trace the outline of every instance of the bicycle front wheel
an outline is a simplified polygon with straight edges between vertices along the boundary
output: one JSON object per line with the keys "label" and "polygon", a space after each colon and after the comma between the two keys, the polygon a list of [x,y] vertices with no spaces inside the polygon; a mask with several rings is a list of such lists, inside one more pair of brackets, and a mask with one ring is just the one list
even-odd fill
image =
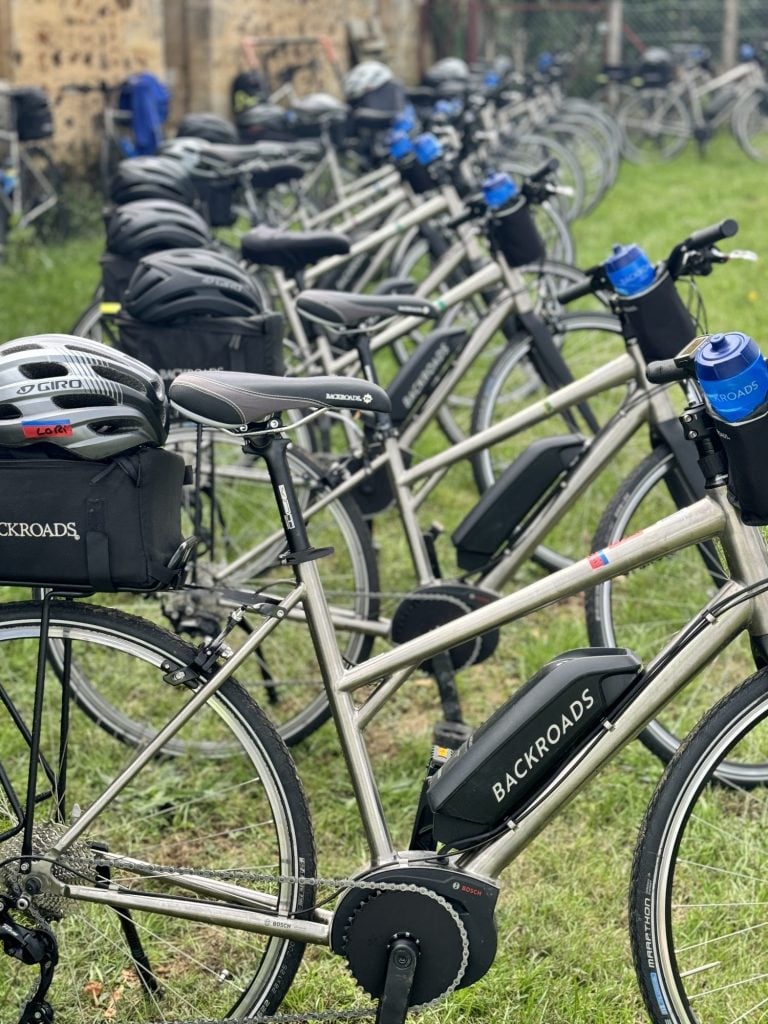
{"label": "bicycle front wheel", "polygon": [[[151,759],[128,787],[106,805],[74,845],[58,857],[52,874],[66,882],[126,893],[143,892],[165,902],[154,911],[132,910],[133,940],[128,923],[111,905],[48,894],[33,897],[29,915],[13,910],[14,920],[35,929],[42,919],[55,935],[60,960],[49,996],[60,1024],[84,1024],[107,1019],[127,1024],[206,1017],[246,1016],[275,1009],[284,994],[302,957],[303,945],[202,919],[208,906],[240,912],[249,905],[283,917],[301,913],[312,901],[311,887],[296,879],[314,874],[314,855],[307,807],[290,757],[266,718],[237,684],[229,679],[182,729],[186,754]],[[167,671],[188,663],[194,651],[177,638],[144,621],[108,609],[62,601],[53,605],[49,641],[72,664],[122,689],[125,706],[156,730],[189,699],[190,690],[168,684]],[[33,835],[35,852],[47,852],[81,811],[88,808],[135,754],[73,706],[64,738],[61,717],[65,679],[49,673],[44,701]],[[0,715],[0,744],[3,780],[0,794],[0,900],[12,907],[19,882],[20,835],[8,834],[22,825],[22,812],[10,797],[13,792],[25,806],[29,752],[25,731],[31,726],[41,606],[30,603],[0,607],[0,657],[4,711]],[[0,953],[0,1018],[16,1020],[20,998],[31,982],[29,967]],[[207,760],[196,753],[202,743],[226,744],[227,760]],[[184,918],[172,908],[177,900],[192,901],[201,920]],[[238,887],[214,894],[211,882]]]}
{"label": "bicycle front wheel", "polygon": [[[645,662],[692,619],[727,579],[713,543],[690,546],[589,590],[585,596],[588,633],[592,645],[629,647]],[[627,479],[607,508],[596,532],[593,550],[603,550],[696,499],[679,472],[674,455],[662,447],[650,454]],[[755,668],[746,634],[721,652],[641,733],[639,739],[659,758],[668,763],[683,739],[713,704],[733,686],[733,680],[743,678]],[[719,770],[727,772],[726,780],[738,784],[758,784],[768,782],[768,749],[754,765],[722,764]]]}
{"label": "bicycle front wheel", "polygon": [[765,841],[765,822],[768,815],[768,791],[763,787],[748,789],[738,785],[713,785],[723,774],[722,767],[736,761],[746,763],[765,759],[768,741],[768,671],[762,669],[721,701],[702,721],[668,768],[647,811],[636,850],[630,890],[630,929],[637,975],[649,1015],[656,1024],[712,1024],[766,1020],[766,971],[763,963],[768,852]]}

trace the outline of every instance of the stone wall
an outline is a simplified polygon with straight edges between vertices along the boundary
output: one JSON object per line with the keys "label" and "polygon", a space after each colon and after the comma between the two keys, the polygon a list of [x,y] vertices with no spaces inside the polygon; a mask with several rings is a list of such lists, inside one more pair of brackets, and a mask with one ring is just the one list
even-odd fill
{"label": "stone wall", "polygon": [[163,75],[165,68],[162,0],[0,0],[0,28],[5,27],[3,42],[4,57],[0,63],[1,75],[16,84],[44,86],[54,106],[57,148],[61,151],[73,147],[77,150],[83,139],[95,136],[102,106],[101,96],[61,92],[63,86],[74,84],[117,83],[133,70],[147,70]]}
{"label": "stone wall", "polygon": [[[328,36],[339,61],[335,69],[320,47],[303,41],[281,51],[268,66],[275,71],[286,63],[304,63],[316,57],[316,70],[300,74],[295,81],[299,93],[320,89],[339,94],[338,75],[348,67],[347,24],[377,17],[388,46],[385,56],[402,79],[414,82],[417,72],[419,0],[162,0],[0,0],[0,78],[22,85],[39,85],[46,89],[54,106],[57,154],[76,163],[89,152],[93,154],[101,126],[102,98],[98,95],[82,95],[64,90],[69,84],[116,84],[132,71],[148,70],[170,83],[174,97],[172,116],[177,119],[189,110],[212,110],[228,115],[231,79],[247,63],[241,43],[245,38]],[[266,48],[257,46],[253,52],[262,56]]]}

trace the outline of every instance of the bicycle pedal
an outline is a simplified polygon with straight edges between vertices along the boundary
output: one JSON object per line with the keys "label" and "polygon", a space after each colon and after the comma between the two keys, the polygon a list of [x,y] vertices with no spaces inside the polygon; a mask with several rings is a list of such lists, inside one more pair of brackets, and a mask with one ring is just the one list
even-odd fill
{"label": "bicycle pedal", "polygon": [[454,750],[461,746],[474,730],[467,723],[442,720],[435,724],[433,735],[433,741],[436,746],[445,747],[449,749]]}

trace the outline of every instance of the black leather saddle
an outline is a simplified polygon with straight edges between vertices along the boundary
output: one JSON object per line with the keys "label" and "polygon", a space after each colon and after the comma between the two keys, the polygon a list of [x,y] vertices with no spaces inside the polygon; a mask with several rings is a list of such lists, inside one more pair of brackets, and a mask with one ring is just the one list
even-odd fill
{"label": "black leather saddle", "polygon": [[350,241],[345,235],[324,231],[307,231],[303,232],[283,230],[262,225],[247,232],[241,239],[241,253],[244,259],[256,263],[279,267],[292,276],[309,266],[328,256],[347,254],[350,250]]}
{"label": "black leather saddle", "polygon": [[314,289],[304,291],[297,297],[296,304],[298,311],[309,319],[318,321],[336,328],[355,328],[366,322],[386,319],[396,315],[409,315],[422,317],[426,319],[438,319],[441,313],[434,305],[423,299],[407,294],[364,294]]}
{"label": "black leather saddle", "polygon": [[364,380],[339,376],[318,376],[306,378],[296,378],[224,371],[183,372],[170,384],[169,397],[175,407],[192,420],[229,430],[240,429],[269,420],[274,415],[283,411],[330,408],[364,410],[374,412],[390,412],[390,400],[385,390]]}

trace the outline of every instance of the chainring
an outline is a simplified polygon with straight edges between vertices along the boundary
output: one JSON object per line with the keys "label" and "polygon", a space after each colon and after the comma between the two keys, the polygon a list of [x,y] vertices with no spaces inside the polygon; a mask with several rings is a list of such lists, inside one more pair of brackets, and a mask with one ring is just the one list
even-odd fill
{"label": "chainring", "polygon": [[414,984],[409,997],[409,1006],[428,1003],[445,992],[457,976],[462,965],[464,942],[457,922],[443,905],[424,892],[412,891],[377,891],[365,894],[359,893],[360,899],[348,914],[341,938],[340,952],[346,957],[349,969],[358,984],[373,998],[381,997],[384,985],[389,948],[394,938],[403,936],[412,938],[417,943],[419,954]]}

